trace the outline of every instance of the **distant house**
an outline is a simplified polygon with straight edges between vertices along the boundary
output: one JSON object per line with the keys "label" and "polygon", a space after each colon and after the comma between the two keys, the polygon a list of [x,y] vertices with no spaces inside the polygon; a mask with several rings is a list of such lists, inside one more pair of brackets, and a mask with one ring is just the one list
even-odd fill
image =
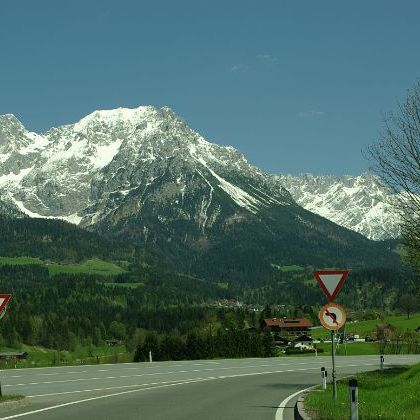
{"label": "distant house", "polygon": [[313,348],[314,341],[313,338],[308,335],[304,334],[303,334],[293,340],[293,347],[308,348]]}
{"label": "distant house", "polygon": [[309,330],[312,326],[312,322],[305,318],[296,318],[292,319],[284,318],[265,318],[264,321],[264,326],[269,328],[273,332],[278,332],[282,335],[289,335],[298,336],[305,335],[309,334],[310,330]]}
{"label": "distant house", "polygon": [[107,346],[116,346],[120,344],[120,340],[116,339],[108,339],[105,341]]}
{"label": "distant house", "polygon": [[0,360],[8,361],[13,360],[26,360],[28,356],[28,353],[26,352],[2,352],[4,353],[0,353]]}

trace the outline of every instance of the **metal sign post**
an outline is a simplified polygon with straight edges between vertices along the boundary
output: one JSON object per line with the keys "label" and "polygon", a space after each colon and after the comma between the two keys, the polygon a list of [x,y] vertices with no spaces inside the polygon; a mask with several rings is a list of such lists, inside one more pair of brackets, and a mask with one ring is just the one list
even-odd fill
{"label": "metal sign post", "polygon": [[337,389],[336,378],[335,359],[335,348],[334,344],[335,332],[334,330],[331,330],[331,334],[332,352],[332,375],[333,393],[333,397],[336,401],[337,397]]}

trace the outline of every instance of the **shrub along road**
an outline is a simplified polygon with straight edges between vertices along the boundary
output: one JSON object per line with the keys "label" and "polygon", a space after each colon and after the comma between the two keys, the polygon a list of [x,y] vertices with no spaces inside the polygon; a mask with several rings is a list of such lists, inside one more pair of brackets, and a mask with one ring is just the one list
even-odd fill
{"label": "shrub along road", "polygon": [[[319,382],[321,365],[331,372],[331,359],[327,357],[287,357],[275,358],[139,363],[11,370],[1,372],[2,387],[5,394],[25,394],[30,402],[29,406],[6,413],[0,413],[1,419],[9,419],[23,417],[33,419],[75,419],[80,420],[98,418],[117,420],[144,419],[230,419],[274,419],[280,402],[296,391]],[[360,371],[377,369],[379,365],[378,356],[353,356],[349,357],[337,357],[338,377]],[[387,356],[386,364],[406,364],[420,361],[420,356]]]}

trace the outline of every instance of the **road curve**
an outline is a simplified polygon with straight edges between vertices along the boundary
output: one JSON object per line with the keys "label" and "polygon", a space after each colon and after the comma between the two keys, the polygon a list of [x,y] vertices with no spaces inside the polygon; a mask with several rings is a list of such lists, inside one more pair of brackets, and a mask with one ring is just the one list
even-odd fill
{"label": "road curve", "polygon": [[[331,372],[331,357],[294,357],[167,362],[119,364],[12,370],[1,371],[3,394],[25,394],[30,402],[28,406],[8,412],[0,412],[0,420],[25,418],[36,420],[69,419],[85,420],[105,419],[109,420],[218,419],[267,419],[274,420],[280,403],[290,394],[319,382],[321,365]],[[337,357],[337,369],[339,378],[354,372],[377,369],[379,365],[379,356]],[[386,365],[420,363],[420,355],[405,356],[386,356]],[[284,411],[285,419],[292,411],[287,407]]]}

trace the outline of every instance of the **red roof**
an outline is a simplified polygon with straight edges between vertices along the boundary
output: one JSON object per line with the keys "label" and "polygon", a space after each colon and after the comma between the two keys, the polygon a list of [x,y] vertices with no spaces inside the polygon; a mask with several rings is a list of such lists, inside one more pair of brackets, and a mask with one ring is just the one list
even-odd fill
{"label": "red roof", "polygon": [[263,320],[268,327],[291,328],[307,328],[312,327],[312,325],[311,321],[305,318],[290,319],[282,318],[268,318]]}

